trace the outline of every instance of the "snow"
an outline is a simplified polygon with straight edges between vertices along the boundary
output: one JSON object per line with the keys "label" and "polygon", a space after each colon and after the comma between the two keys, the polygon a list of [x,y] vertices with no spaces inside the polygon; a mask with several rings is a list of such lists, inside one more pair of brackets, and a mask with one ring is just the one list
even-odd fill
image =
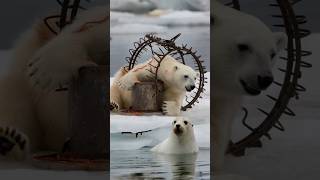
{"label": "snow", "polygon": [[110,7],[111,10],[116,11],[128,12],[141,13],[147,12],[156,9],[169,9],[182,10],[203,11],[208,11],[210,7],[210,0],[120,0],[122,1],[116,0],[111,0]]}
{"label": "snow", "polygon": [[165,32],[169,27],[194,26],[210,26],[210,11],[197,12],[186,10],[178,10],[174,11],[169,9],[168,11],[164,11],[158,16],[153,16],[146,14],[139,15],[131,13],[125,12],[121,12],[111,11],[110,13],[111,23],[110,34],[126,34],[141,33],[145,33],[158,32],[156,33]]}

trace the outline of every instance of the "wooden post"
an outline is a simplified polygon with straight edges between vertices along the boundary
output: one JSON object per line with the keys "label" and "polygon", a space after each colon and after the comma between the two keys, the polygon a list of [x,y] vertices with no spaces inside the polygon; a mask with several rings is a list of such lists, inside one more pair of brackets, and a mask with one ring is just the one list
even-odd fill
{"label": "wooden post", "polygon": [[97,159],[106,158],[109,150],[107,144],[107,139],[109,131],[109,123],[107,120],[107,94],[109,87],[107,79],[108,78],[106,66],[99,66],[97,67],[84,67],[79,70],[79,77],[73,81],[73,83],[69,91],[70,119],[70,125],[71,131],[70,140],[67,147],[67,152],[75,155],[81,158],[86,158]]}
{"label": "wooden post", "polygon": [[[132,98],[133,104],[132,109],[135,111],[154,112],[161,111],[161,108],[163,96],[163,88],[164,90],[163,83],[162,83],[158,81],[157,86],[155,82],[143,82],[135,84],[132,91]],[[158,87],[158,92],[156,92],[156,86]]]}

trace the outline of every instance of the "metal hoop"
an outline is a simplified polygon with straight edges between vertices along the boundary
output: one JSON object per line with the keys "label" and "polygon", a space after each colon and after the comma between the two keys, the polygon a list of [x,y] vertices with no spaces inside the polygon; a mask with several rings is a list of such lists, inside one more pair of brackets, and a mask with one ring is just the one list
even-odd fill
{"label": "metal hoop", "polygon": [[[158,37],[153,34],[148,34],[144,37],[140,38],[138,42],[134,42],[134,48],[130,49],[129,52],[131,56],[125,58],[128,64],[127,69],[130,70],[136,65],[138,61],[137,59],[140,58],[143,52],[149,50],[154,55],[158,56],[157,65],[149,64],[150,68],[148,71],[154,74],[155,81],[158,81],[158,70],[164,57],[168,55],[174,56],[176,59],[181,61],[181,63],[186,64],[184,56],[187,55],[191,55],[196,69],[194,70],[199,71],[200,76],[199,78],[199,82],[197,83],[196,92],[186,97],[185,101],[188,103],[180,108],[184,111],[188,109],[193,107],[195,103],[199,103],[198,99],[203,97],[200,95],[205,91],[204,84],[207,83],[207,78],[203,75],[206,73],[206,69],[203,64],[204,60],[200,60],[201,56],[198,56],[196,51],[186,45],[178,46],[176,45],[175,40],[182,34],[180,33],[175,36],[169,40]],[[155,48],[158,47],[159,52],[155,52]]]}
{"label": "metal hoop", "polygon": [[[279,19],[279,18],[283,18],[283,24],[275,24],[274,27],[283,27],[288,37],[287,51],[287,55],[279,58],[286,61],[286,69],[278,69],[286,75],[281,83],[275,81],[274,84],[281,87],[278,97],[268,95],[266,96],[274,102],[274,106],[269,112],[260,108],[256,108],[266,116],[266,117],[259,126],[255,127],[250,126],[247,121],[248,112],[247,108],[243,108],[245,115],[241,123],[252,132],[251,133],[236,143],[231,143],[227,152],[237,156],[241,156],[245,154],[245,149],[249,147],[262,147],[262,143],[260,139],[264,136],[271,140],[272,138],[269,132],[273,127],[281,131],[285,130],[284,126],[280,123],[280,118],[282,114],[291,116],[295,116],[295,113],[288,106],[289,101],[294,97],[298,100],[300,92],[307,90],[303,86],[298,83],[298,81],[302,76],[301,68],[312,68],[311,64],[302,60],[303,57],[313,54],[310,51],[302,50],[301,43],[301,39],[309,35],[310,31],[309,30],[300,28],[301,25],[307,22],[306,17],[302,15],[296,15],[292,7],[302,0],[277,0],[269,6],[280,9],[281,14],[272,15],[272,17]],[[230,5],[234,5],[236,9],[240,10],[240,4],[238,0],[234,0]]]}

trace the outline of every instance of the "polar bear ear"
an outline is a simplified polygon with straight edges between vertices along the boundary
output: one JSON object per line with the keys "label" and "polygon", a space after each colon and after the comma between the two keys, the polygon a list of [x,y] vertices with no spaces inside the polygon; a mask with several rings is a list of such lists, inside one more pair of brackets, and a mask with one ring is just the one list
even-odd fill
{"label": "polar bear ear", "polygon": [[285,48],[287,44],[287,35],[285,33],[281,32],[276,32],[275,31],[274,36],[276,43],[277,52],[281,51],[281,50],[285,49]]}

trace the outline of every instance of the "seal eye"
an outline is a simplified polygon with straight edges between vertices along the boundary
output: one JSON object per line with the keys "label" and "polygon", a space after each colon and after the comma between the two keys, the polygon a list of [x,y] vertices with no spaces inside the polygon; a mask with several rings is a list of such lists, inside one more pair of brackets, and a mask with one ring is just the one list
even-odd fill
{"label": "seal eye", "polygon": [[184,124],[187,125],[189,123],[186,121],[184,121]]}
{"label": "seal eye", "polygon": [[271,57],[272,60],[276,55],[277,54],[273,53],[270,55]]}

